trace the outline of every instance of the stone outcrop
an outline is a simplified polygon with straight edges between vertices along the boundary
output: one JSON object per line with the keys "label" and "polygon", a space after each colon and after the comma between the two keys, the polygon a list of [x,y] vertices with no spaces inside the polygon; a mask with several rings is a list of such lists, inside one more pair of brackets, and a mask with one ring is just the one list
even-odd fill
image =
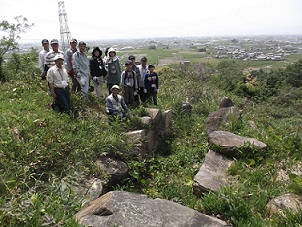
{"label": "stone outcrop", "polygon": [[112,227],[116,226],[131,227],[143,227],[141,226],[156,227],[162,226],[169,227],[200,227],[204,226],[213,227],[228,226],[227,223],[214,217],[202,214],[194,210],[173,202],[163,199],[151,199],[144,195],[121,191],[112,191],[93,201],[85,208],[80,211],[76,214],[76,218],[81,225],[94,227],[101,226]]}
{"label": "stone outcrop", "polygon": [[108,180],[107,184],[111,186],[115,185],[124,180],[128,175],[128,169],[129,171],[127,164],[119,160],[115,160],[111,158],[107,157],[102,157],[101,159],[97,160],[96,164],[97,164],[101,171],[107,175],[108,175]]}
{"label": "stone outcrop", "polygon": [[234,121],[235,120],[239,120],[241,116],[241,112],[234,107],[232,106],[233,107],[229,107],[221,108],[214,112],[210,113],[207,119],[206,120],[206,131],[208,135],[212,132],[221,130],[223,125],[228,122],[229,122],[232,117]]}
{"label": "stone outcrop", "polygon": [[266,207],[268,212],[269,216],[274,216],[272,215],[277,214],[284,215],[284,211],[286,210],[290,210],[291,212],[295,213],[299,210],[302,209],[302,197],[292,193],[288,193],[275,198],[270,201],[269,202]]}
{"label": "stone outcrop", "polygon": [[162,113],[160,109],[154,108],[146,108],[148,115],[141,117],[141,122],[146,126],[151,126],[143,129],[132,131],[125,133],[126,141],[130,141],[134,144],[131,150],[130,155],[135,156],[147,157],[154,151],[156,150],[163,136],[167,133],[171,133],[172,123],[172,119],[173,115],[171,110],[167,110]]}
{"label": "stone outcrop", "polygon": [[167,133],[171,131],[172,123],[172,119],[173,115],[172,110],[167,110],[163,112],[164,125],[164,129],[166,133]]}
{"label": "stone outcrop", "polygon": [[141,116],[141,121],[144,125],[148,125],[152,122],[152,118],[148,116],[143,116],[142,118]]}
{"label": "stone outcrop", "polygon": [[211,133],[210,132],[208,139],[210,144],[215,145],[215,146],[220,148],[220,150],[218,150],[228,156],[232,156],[236,155],[236,149],[239,148],[250,146],[252,146],[259,149],[266,149],[267,147],[268,146],[264,143],[253,138],[250,138],[241,136],[225,131],[215,131]]}
{"label": "stone outcrop", "polygon": [[214,151],[210,150],[207,154],[205,158],[205,160],[197,174],[194,178],[193,189],[194,194],[199,195],[200,195],[205,192],[214,191],[218,190],[221,187],[227,185],[226,174],[227,171],[234,161],[229,159],[222,155]]}
{"label": "stone outcrop", "polygon": [[161,112],[160,109],[154,108],[146,108],[146,110],[148,114],[151,118],[153,123],[155,123],[159,121],[161,116]]}
{"label": "stone outcrop", "polygon": [[225,96],[224,96],[221,101],[220,104],[219,108],[233,107],[234,105],[234,104],[230,98]]}

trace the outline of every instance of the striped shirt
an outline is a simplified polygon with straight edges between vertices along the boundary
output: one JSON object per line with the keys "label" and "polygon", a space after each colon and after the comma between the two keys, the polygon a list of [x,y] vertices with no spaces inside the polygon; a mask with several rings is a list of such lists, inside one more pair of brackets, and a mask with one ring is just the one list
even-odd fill
{"label": "striped shirt", "polygon": [[56,55],[60,54],[60,55],[64,56],[64,52],[60,50],[57,51],[59,52],[55,52],[53,50],[49,51],[45,57],[45,65],[49,66],[47,67],[50,68],[55,65],[54,59]]}

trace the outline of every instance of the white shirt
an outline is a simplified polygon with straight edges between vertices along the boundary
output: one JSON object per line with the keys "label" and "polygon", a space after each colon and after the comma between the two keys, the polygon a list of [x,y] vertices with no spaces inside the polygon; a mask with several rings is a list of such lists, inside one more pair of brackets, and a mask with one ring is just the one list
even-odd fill
{"label": "white shirt", "polygon": [[47,77],[46,77],[48,82],[54,85],[55,88],[64,88],[68,86],[68,75],[66,70],[64,67],[61,69],[60,69],[55,65],[50,68],[47,73]]}
{"label": "white shirt", "polygon": [[139,87],[144,87],[144,81],[145,75],[149,72],[148,69],[147,65],[146,68],[143,68],[142,65],[139,65],[138,67],[140,74],[141,77],[139,83]]}
{"label": "white shirt", "polygon": [[41,69],[42,72],[44,72],[44,70],[45,58],[47,54],[49,51],[47,51],[44,49],[40,51],[39,54],[39,65]]}

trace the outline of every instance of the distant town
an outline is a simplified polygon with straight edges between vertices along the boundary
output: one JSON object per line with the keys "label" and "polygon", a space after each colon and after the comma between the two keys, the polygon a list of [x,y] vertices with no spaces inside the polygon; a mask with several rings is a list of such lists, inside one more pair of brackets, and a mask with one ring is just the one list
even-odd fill
{"label": "distant town", "polygon": [[[302,35],[294,35],[290,36],[266,36],[214,37],[178,37],[156,38],[136,39],[118,40],[120,39],[104,40],[84,40],[90,48],[97,46],[104,50],[108,47],[115,47],[121,58],[125,54],[143,49],[156,50],[160,49],[165,50],[178,49],[182,49],[192,53],[198,54],[199,58],[214,59],[240,59],[244,61],[283,61],[288,57],[292,55],[302,55]],[[27,43],[20,45],[19,53],[29,52],[34,49],[38,51],[41,47],[40,43]],[[178,57],[173,58],[178,58],[179,62],[184,62],[188,59],[181,57],[177,54]]]}

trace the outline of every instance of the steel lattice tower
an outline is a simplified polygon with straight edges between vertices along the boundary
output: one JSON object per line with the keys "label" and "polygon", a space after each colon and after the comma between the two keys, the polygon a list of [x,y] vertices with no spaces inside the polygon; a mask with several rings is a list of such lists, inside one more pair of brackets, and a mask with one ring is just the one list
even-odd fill
{"label": "steel lattice tower", "polygon": [[67,14],[65,10],[64,1],[60,1],[62,2],[58,2],[59,12],[60,29],[61,41],[61,49],[65,51],[69,45],[69,42],[71,38],[71,34],[68,27],[67,18]]}

